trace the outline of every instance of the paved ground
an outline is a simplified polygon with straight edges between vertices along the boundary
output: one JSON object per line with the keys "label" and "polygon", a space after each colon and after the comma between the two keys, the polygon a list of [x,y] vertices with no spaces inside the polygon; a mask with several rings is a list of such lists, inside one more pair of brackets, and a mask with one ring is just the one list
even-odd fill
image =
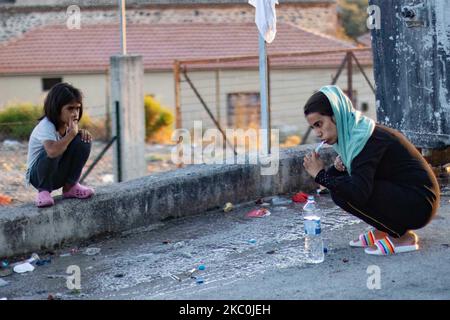
{"label": "paved ground", "polygon": [[[294,204],[269,208],[272,215],[261,218],[246,218],[246,213],[257,206],[253,204],[245,204],[228,213],[220,212],[211,212],[192,217],[167,221],[127,233],[97,240],[80,247],[78,252],[68,256],[59,256],[71,251],[72,246],[56,251],[52,255],[41,253],[41,258],[52,258],[52,264],[39,266],[31,273],[11,275],[0,279],[10,282],[0,289],[0,297],[11,299],[47,299],[49,294],[66,299],[292,299],[450,299],[450,193],[446,187],[443,191],[439,215],[425,228],[417,232],[421,239],[421,251],[388,257],[375,257],[366,255],[363,250],[350,248],[347,241],[366,229],[367,225],[348,215],[335,206],[327,195],[319,197],[318,202],[324,212],[323,227],[329,250],[323,263],[316,265],[306,264],[303,251],[304,235],[302,229],[301,207]],[[79,266],[81,271],[81,291],[70,291],[66,285],[66,269],[72,265]],[[369,266],[378,266],[380,271],[381,289],[369,290],[367,286],[368,278],[374,275],[366,273]],[[99,254],[92,256],[82,254],[87,246],[101,249]],[[197,280],[190,277],[189,271],[203,264],[206,270],[194,272]],[[204,283],[197,284],[200,277]]]}

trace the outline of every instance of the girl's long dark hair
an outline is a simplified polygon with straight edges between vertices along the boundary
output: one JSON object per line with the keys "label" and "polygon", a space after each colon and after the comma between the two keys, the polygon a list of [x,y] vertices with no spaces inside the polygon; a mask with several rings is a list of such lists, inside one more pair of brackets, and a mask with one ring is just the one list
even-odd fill
{"label": "girl's long dark hair", "polygon": [[51,88],[48,94],[45,99],[44,106],[44,115],[38,120],[42,120],[45,116],[54,124],[56,129],[59,129],[60,123],[60,119],[61,111],[63,106],[74,102],[80,104],[81,106],[79,114],[79,120],[81,119],[83,111],[82,94],[80,90],[67,83],[62,82],[55,85]]}
{"label": "girl's long dark hair", "polygon": [[333,117],[334,115],[331,104],[330,104],[329,100],[323,92],[319,91],[318,91],[311,96],[306,103],[304,107],[304,115],[306,116],[309,114],[317,112],[318,113],[322,115],[327,116]]}

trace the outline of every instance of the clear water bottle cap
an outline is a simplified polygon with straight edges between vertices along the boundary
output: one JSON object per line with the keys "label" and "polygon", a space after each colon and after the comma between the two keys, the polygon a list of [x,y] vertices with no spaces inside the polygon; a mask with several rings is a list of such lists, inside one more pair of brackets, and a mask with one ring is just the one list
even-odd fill
{"label": "clear water bottle cap", "polygon": [[314,201],[314,196],[310,195],[308,197],[308,201]]}

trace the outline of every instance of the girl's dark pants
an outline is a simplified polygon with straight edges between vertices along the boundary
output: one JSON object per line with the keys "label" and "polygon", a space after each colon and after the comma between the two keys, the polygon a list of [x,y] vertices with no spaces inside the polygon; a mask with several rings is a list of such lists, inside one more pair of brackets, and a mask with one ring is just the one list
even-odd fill
{"label": "girl's dark pants", "polygon": [[384,180],[375,180],[373,191],[369,201],[363,206],[354,204],[342,198],[331,192],[332,199],[339,207],[364,221],[379,230],[387,233],[394,238],[398,238],[402,236],[409,230],[419,229],[428,224],[436,213],[439,202],[435,195],[439,195],[440,190],[427,191],[426,188],[419,191]]}
{"label": "girl's dark pants", "polygon": [[80,133],[78,134],[69,145],[66,150],[61,156],[54,158],[49,158],[44,148],[31,170],[30,175],[30,182],[34,187],[40,191],[52,191],[60,188],[67,184],[72,185],[77,183],[81,175],[82,170],[86,163],[89,157],[91,149],[91,143],[82,142]]}

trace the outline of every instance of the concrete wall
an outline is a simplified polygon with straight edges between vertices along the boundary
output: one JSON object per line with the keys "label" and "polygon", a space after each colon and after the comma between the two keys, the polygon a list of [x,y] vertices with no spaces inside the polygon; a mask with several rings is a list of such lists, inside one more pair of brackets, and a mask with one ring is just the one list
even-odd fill
{"label": "concrete wall", "polygon": [[[0,208],[0,257],[17,255],[50,248],[108,233],[115,233],[145,226],[166,219],[201,214],[209,210],[221,209],[227,201],[237,204],[255,200],[261,197],[305,191],[313,191],[317,186],[302,166],[302,160],[307,151],[312,150],[310,145],[280,151],[279,171],[274,175],[261,176],[261,165],[201,165],[153,175],[134,180],[97,189],[94,197],[87,200],[62,200],[57,197],[55,206],[41,210],[30,204],[13,208]],[[330,146],[321,151],[321,156],[329,166],[335,154]]]}
{"label": "concrete wall", "polygon": [[[164,5],[181,6],[186,5],[209,4],[238,4],[247,3],[247,0],[152,0],[150,4],[159,5]],[[32,6],[36,7],[69,5],[73,4],[73,0],[3,0],[7,2],[13,1],[16,7],[22,6]],[[117,4],[116,0],[78,0],[79,5],[88,6],[109,6]],[[282,3],[310,4],[313,3],[335,3],[337,0],[286,0]],[[142,5],[149,4],[149,0],[126,0],[127,5]]]}
{"label": "concrete wall", "polygon": [[[422,148],[444,148],[450,146],[450,9],[448,0],[421,1],[422,6],[413,7],[410,1],[372,0],[371,3],[379,6],[381,11],[386,12],[379,29],[372,30],[374,52],[378,53],[374,56],[375,74],[379,87],[377,98],[380,104],[377,115],[382,123],[403,132],[410,141],[415,145]],[[414,20],[402,18],[400,13],[403,7],[416,13]],[[415,27],[410,27],[409,23],[420,24]]]}
{"label": "concrete wall", "polygon": [[144,95],[143,88],[143,80],[144,76],[143,59],[142,55],[115,55],[110,58],[110,90],[111,94],[110,103],[110,107],[112,111],[112,135],[119,138],[120,144],[114,143],[113,163],[115,182],[126,181],[144,176],[147,172],[147,168],[145,158],[145,116],[143,99]]}
{"label": "concrete wall", "polygon": [[[127,21],[131,23],[146,23],[150,24],[161,23],[177,23],[210,22],[217,23],[254,22],[254,8],[247,3],[231,5],[211,5],[207,4],[197,5],[190,4],[182,6],[152,6],[151,2],[144,5],[127,7]],[[13,6],[3,7],[0,11],[0,20],[3,24],[0,30],[0,43],[14,37],[18,36],[31,29],[48,24],[65,24],[67,19],[66,12],[68,6],[36,8],[18,8]],[[338,24],[336,3],[324,2],[326,3],[305,3],[289,4],[281,2],[277,9],[277,19],[279,23],[287,23],[335,36]],[[81,27],[85,24],[119,23],[117,6],[104,7],[100,9],[87,6],[79,5],[81,10]],[[78,4],[74,2],[69,4]]]}

